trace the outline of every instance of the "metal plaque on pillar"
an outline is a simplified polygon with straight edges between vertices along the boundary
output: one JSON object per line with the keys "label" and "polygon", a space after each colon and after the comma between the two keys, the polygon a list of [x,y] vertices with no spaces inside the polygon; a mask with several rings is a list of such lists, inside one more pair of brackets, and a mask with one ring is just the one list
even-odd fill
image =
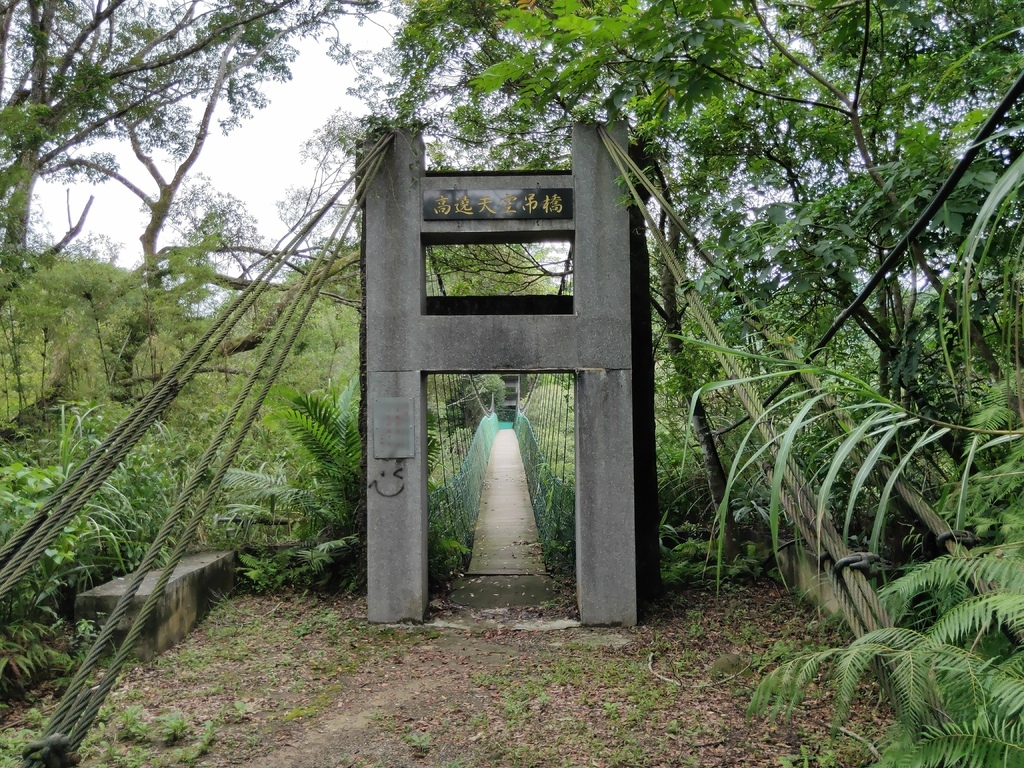
{"label": "metal plaque on pillar", "polygon": [[414,427],[414,403],[412,397],[374,397],[373,402],[373,434],[374,458],[381,459],[414,458],[415,454]]}

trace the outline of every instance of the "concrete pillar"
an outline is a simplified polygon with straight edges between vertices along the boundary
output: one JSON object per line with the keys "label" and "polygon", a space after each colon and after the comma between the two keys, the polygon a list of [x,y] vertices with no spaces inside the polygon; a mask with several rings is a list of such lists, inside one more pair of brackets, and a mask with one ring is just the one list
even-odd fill
{"label": "concrete pillar", "polygon": [[581,622],[586,625],[612,625],[631,626],[636,623],[637,610],[633,502],[633,468],[632,435],[629,426],[632,410],[630,375],[629,370],[584,370],[576,375],[576,553],[577,588]]}
{"label": "concrete pillar", "polygon": [[[368,193],[365,218],[366,288],[368,614],[372,622],[422,621],[427,608],[426,371],[573,371],[576,375],[576,484],[577,574],[581,619],[584,624],[631,625],[636,622],[635,534],[631,388],[629,226],[615,167],[594,125],[573,127],[573,174],[507,174],[492,176],[424,176],[422,143],[417,136],[398,135]],[[440,243],[533,241],[570,238],[575,242],[574,314],[449,316],[427,315],[424,285],[424,242]],[[443,189],[521,190],[573,186],[574,219],[469,220],[445,221],[424,219],[424,201]],[[402,421],[412,434],[383,450],[373,441],[384,411],[409,413]],[[625,128],[611,129],[618,142],[626,144]]]}
{"label": "concrete pillar", "polygon": [[[368,372],[369,414],[367,475],[368,483],[367,553],[368,561],[368,620],[377,623],[423,621],[428,605],[428,502],[425,453],[426,448],[425,379],[418,371],[406,372]],[[382,398],[411,398],[413,405],[413,434],[414,456],[398,458],[376,458],[373,444],[374,424],[381,419],[376,413]]]}
{"label": "concrete pillar", "polygon": [[[368,619],[380,623],[424,620],[428,604],[427,547],[426,417],[425,380],[420,369],[398,369],[388,358],[387,351],[407,344],[412,325],[421,314],[424,302],[422,246],[419,235],[419,181],[422,170],[423,147],[419,138],[399,134],[367,195],[365,223],[366,252],[367,372],[367,533]],[[375,445],[375,429],[381,429],[382,398],[404,398],[411,403],[413,431],[410,450],[397,450],[398,456],[379,455]]]}
{"label": "concrete pillar", "polygon": [[[576,371],[576,534],[577,588],[581,622],[587,625],[634,625],[637,616],[632,409],[632,371],[629,351],[608,354],[610,350],[597,349],[591,365]],[[587,329],[587,343],[597,343],[598,337],[625,343],[631,338],[628,212],[620,202],[623,194],[615,182],[619,174],[594,125],[575,125],[573,132],[573,171],[576,188],[574,301],[578,321]],[[627,142],[625,127],[620,125],[610,129],[613,136],[624,147]]]}

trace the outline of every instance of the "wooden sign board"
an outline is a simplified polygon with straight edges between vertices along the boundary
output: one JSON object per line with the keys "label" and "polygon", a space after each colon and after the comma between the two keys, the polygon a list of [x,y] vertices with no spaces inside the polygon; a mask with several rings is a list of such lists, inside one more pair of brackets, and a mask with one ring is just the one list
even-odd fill
{"label": "wooden sign board", "polygon": [[505,189],[424,189],[422,196],[423,219],[429,221],[461,221],[491,219],[513,220],[518,219],[573,219],[573,188],[553,188]]}

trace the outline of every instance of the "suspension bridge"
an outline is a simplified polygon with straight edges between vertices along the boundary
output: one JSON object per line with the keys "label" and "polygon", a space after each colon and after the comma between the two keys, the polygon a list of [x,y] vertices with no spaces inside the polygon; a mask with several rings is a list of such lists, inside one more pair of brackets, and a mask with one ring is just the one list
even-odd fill
{"label": "suspension bridge", "polygon": [[[572,377],[562,373],[530,376],[524,400],[506,401],[500,413],[483,405],[472,376],[433,376],[428,387],[439,433],[453,435],[450,447],[440,447],[431,475],[440,477],[445,484],[430,494],[428,518],[435,531],[430,540],[440,547],[457,537],[465,576],[453,584],[451,600],[477,608],[501,608],[518,605],[540,605],[554,597],[550,574],[571,574],[575,563],[575,495],[573,450],[574,436]],[[465,430],[451,424],[452,394],[472,388],[476,407],[483,414],[469,446],[458,435]],[[455,400],[456,420],[461,420],[459,401]]]}
{"label": "suspension bridge", "polygon": [[[340,257],[341,247],[361,205],[364,210],[366,471],[368,614],[372,622],[422,621],[428,608],[427,561],[430,553],[456,553],[469,571],[506,569],[528,534],[506,525],[509,519],[530,523],[525,509],[496,516],[499,524],[478,529],[481,493],[498,487],[487,476],[500,421],[512,423],[545,569],[574,572],[582,624],[635,624],[638,574],[652,509],[635,508],[635,455],[642,441],[634,431],[634,362],[629,224],[617,180],[621,178],[658,249],[681,286],[690,284],[646,202],[651,198],[694,244],[698,257],[714,262],[625,149],[625,130],[575,126],[572,172],[491,175],[427,174],[422,141],[413,134],[391,133],[365,152],[353,177],[268,262],[263,272],[225,305],[205,333],[0,550],[0,599],[6,597],[121,461],[273,286],[294,252],[349,192],[335,231],[310,261],[285,306],[273,317],[253,369],[138,568],[51,716],[42,739],[30,750],[27,765],[70,765],[69,755],[80,745],[138,640],[171,573],[192,543],[315,302]],[[687,310],[713,348],[775,464],[767,471],[796,530],[827,576],[851,630],[858,635],[893,625],[869,579],[877,554],[851,551],[800,465],[776,450],[781,438],[765,411],[777,392],[765,399],[738,364],[698,291],[686,289]],[[567,239],[578,254],[573,296],[527,300],[502,296],[489,301],[427,301],[423,288],[423,247],[439,243],[529,241]],[[483,408],[475,427],[455,393],[460,379],[480,371],[517,371],[528,380],[528,394],[509,419]],[[952,529],[895,469],[879,461],[877,478],[949,552],[968,555],[969,534]],[[144,578],[163,559],[163,574],[100,679],[93,677]],[[756,308],[737,292],[751,326],[776,348],[785,343],[761,322]],[[811,403],[827,410],[841,430],[852,431],[850,415],[824,396]],[[813,372],[798,367],[789,379],[817,387]],[[494,478],[507,472],[504,446],[495,455]],[[890,672],[878,669],[884,687]]]}

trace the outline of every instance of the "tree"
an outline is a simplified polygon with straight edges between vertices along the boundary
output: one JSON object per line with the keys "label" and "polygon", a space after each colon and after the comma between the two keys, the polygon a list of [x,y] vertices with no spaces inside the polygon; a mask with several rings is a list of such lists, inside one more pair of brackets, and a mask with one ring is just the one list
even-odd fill
{"label": "tree", "polygon": [[[201,150],[217,105],[226,99],[230,112],[221,121],[225,128],[232,127],[263,103],[258,87],[266,78],[285,79],[294,51],[288,40],[296,35],[320,34],[339,14],[372,7],[372,3],[355,0],[208,3],[158,4],[120,0],[95,3],[22,0],[3,5],[0,29],[0,239],[4,245],[2,269],[8,278],[34,266],[30,250],[45,256],[60,252],[80,231],[89,206],[58,242],[34,242],[30,225],[33,189],[38,179],[60,173],[118,180],[139,196],[152,214],[142,241],[144,253],[152,254],[174,196]],[[113,155],[93,149],[101,139],[126,140],[159,189],[153,198],[122,176]],[[153,154],[160,151],[178,162],[169,179],[157,169]],[[205,105],[197,118],[191,108],[196,100]]]}
{"label": "tree", "polygon": [[[119,183],[136,196],[149,215],[140,238],[142,262],[133,281],[121,281],[117,338],[107,339],[107,383],[118,397],[132,397],[137,382],[160,375],[154,336],[171,315],[183,313],[194,320],[209,310],[202,308],[220,292],[248,282],[250,269],[273,251],[257,238],[254,224],[241,207],[190,175],[211,131],[219,124],[227,132],[265,103],[259,88],[268,80],[286,80],[295,37],[326,34],[338,16],[372,8],[374,3],[355,0],[159,4],[121,0],[93,4],[26,1],[5,4],[0,38],[0,230],[0,311],[12,300],[18,305],[7,309],[6,338],[15,373],[25,368],[22,353],[35,339],[17,337],[31,328],[21,317],[29,306],[17,300],[28,276],[57,266],[83,227],[88,205],[59,240],[50,243],[31,228],[34,183],[41,178],[81,179]],[[49,365],[47,386],[26,401],[24,381],[15,382],[20,403],[40,411],[67,392],[72,366]],[[123,167],[109,149],[114,141],[127,144],[142,174]],[[70,252],[70,270],[87,254],[88,248]],[[148,371],[140,371],[138,356],[148,346]],[[189,324],[171,320],[178,332]],[[94,291],[78,297],[93,302]],[[168,224],[178,230],[168,238]],[[240,341],[233,349],[250,349]]]}
{"label": "tree", "polygon": [[[679,242],[684,258],[707,288],[738,292],[767,306],[796,300],[800,314],[781,304],[778,316],[800,318],[787,332],[809,346],[819,323],[852,298],[863,270],[874,271],[892,240],[907,227],[918,201],[934,190],[955,153],[1015,75],[1022,13],[1015,3],[993,3],[965,9],[927,0],[903,7],[862,3],[755,5],[743,2],[583,3],[568,0],[549,3],[482,3],[458,9],[444,3],[415,3],[398,38],[397,91],[390,96],[400,115],[429,122],[432,132],[457,135],[465,148],[479,144],[489,124],[494,148],[519,147],[520,157],[543,150],[523,148],[522,139],[573,119],[627,119],[670,203],[679,209],[691,232]],[[948,203],[941,222],[915,245],[903,279],[889,279],[874,306],[861,308],[853,318],[878,353],[864,358],[887,390],[919,407],[939,411],[955,398],[928,390],[915,374],[915,359],[936,349],[911,320],[924,309],[959,317],[953,297],[940,291],[941,276],[963,237],[963,216],[977,210],[1000,170],[1012,160],[1019,142],[1011,139],[1005,150],[990,149]],[[989,374],[998,377],[1001,365],[990,347],[997,325],[984,316],[972,319],[973,352]],[[700,262],[700,252],[714,254],[714,268]],[[664,232],[674,242],[681,232]]]}

